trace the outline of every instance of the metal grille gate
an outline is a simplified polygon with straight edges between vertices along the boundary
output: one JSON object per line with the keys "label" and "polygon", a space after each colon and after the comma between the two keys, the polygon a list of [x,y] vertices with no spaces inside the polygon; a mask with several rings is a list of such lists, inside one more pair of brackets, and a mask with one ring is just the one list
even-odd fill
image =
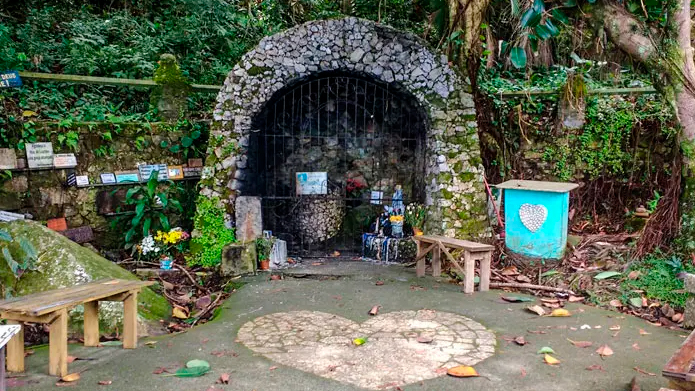
{"label": "metal grille gate", "polygon": [[[360,253],[362,233],[368,232],[376,216],[384,210],[377,199],[372,200],[372,191],[383,191],[383,204],[389,204],[395,185],[402,185],[405,203],[424,200],[424,154],[427,123],[421,108],[414,98],[386,84],[358,76],[321,75],[284,89],[275,95],[254,120],[254,128],[261,130],[252,134],[249,147],[250,165],[255,175],[251,180],[252,184],[243,192],[262,196],[264,228],[272,231],[275,236],[287,241],[289,252],[296,256],[325,256],[337,251],[344,255],[356,255]],[[297,172],[327,172],[327,195],[297,195],[296,176]]]}

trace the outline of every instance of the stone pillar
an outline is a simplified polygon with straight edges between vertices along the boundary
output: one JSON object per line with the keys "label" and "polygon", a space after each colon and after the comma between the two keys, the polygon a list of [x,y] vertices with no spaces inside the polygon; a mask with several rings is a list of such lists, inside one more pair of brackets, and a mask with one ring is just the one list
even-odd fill
{"label": "stone pillar", "polygon": [[164,120],[170,121],[174,121],[178,119],[184,111],[186,106],[186,99],[190,91],[190,84],[186,78],[182,73],[175,56],[171,54],[162,54],[158,63],[159,67],[155,70],[153,80],[160,86],[154,89],[151,98],[152,103],[157,107],[159,113]]}
{"label": "stone pillar", "polygon": [[235,201],[236,236],[239,241],[244,242],[253,241],[262,236],[262,214],[261,197],[242,196],[238,196]]}
{"label": "stone pillar", "polygon": [[695,328],[695,274],[686,274],[684,281],[685,289],[689,296],[686,301],[685,307],[684,318],[683,326],[690,329]]}

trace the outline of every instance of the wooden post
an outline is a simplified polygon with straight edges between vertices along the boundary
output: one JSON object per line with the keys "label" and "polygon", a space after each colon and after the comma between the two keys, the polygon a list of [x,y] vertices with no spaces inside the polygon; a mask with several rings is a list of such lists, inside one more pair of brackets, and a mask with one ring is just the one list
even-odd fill
{"label": "wooden post", "polygon": [[489,289],[491,270],[491,265],[492,251],[488,251],[484,253],[484,254],[480,262],[480,282],[479,291],[488,291]]}
{"label": "wooden post", "polygon": [[440,277],[441,275],[441,251],[438,245],[433,249],[432,256],[432,275],[435,277]]}
{"label": "wooden post", "polygon": [[423,247],[424,247],[419,240],[416,240],[417,251],[416,254],[416,276],[419,277],[424,277],[425,275],[425,262],[426,254],[423,254]]}
{"label": "wooden post", "polygon": [[99,345],[100,336],[99,329],[98,309],[99,305],[99,301],[84,302],[84,346],[94,347]]}
{"label": "wooden post", "polygon": [[23,328],[11,339],[7,345],[7,371],[12,372],[23,372],[25,368],[24,359],[24,327],[22,323],[18,321],[8,320],[8,324],[14,324],[19,325]]}
{"label": "wooden post", "polygon": [[0,350],[0,391],[6,391],[6,383],[5,379],[6,375],[5,364],[5,356],[6,350],[4,345]]}
{"label": "wooden post", "polygon": [[124,322],[123,339],[123,348],[128,349],[135,349],[137,345],[137,291],[132,291],[124,301],[124,317],[123,324]]}
{"label": "wooden post", "polygon": [[50,323],[49,330],[49,374],[61,377],[67,375],[67,358],[68,354],[67,339],[67,327],[68,317],[66,308],[58,311],[58,316]]}
{"label": "wooden post", "polygon": [[464,293],[474,293],[474,272],[475,260],[471,256],[470,252],[468,250],[464,250],[464,269],[465,273],[464,282]]}

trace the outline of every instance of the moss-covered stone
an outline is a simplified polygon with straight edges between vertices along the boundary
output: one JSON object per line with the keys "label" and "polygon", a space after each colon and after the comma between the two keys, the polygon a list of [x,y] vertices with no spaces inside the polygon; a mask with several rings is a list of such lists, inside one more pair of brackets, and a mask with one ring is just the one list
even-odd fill
{"label": "moss-covered stone", "polygon": [[[37,223],[24,221],[16,221],[11,223],[0,223],[0,229],[6,230],[16,240],[23,238],[33,245],[38,255],[36,266],[38,270],[25,273],[19,280],[16,286],[17,295],[23,295],[55,289],[63,288],[100,279],[111,278],[137,280],[136,276],[112,262],[102,257],[96,253]],[[169,317],[170,307],[165,299],[148,288],[144,288],[139,295],[138,313],[140,317],[141,333],[152,326],[156,327],[158,320]],[[111,332],[122,324],[122,302],[101,302],[100,307],[100,325],[104,331]],[[73,329],[81,329],[82,308],[78,307],[70,313]],[[19,248],[11,248],[12,253],[19,258],[21,254]],[[6,276],[9,270],[3,262],[0,266]]]}

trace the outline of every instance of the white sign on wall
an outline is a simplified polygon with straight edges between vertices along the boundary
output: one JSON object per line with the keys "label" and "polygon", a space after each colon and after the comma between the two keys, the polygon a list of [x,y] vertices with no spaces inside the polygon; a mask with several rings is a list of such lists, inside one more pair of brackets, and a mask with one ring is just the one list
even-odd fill
{"label": "white sign on wall", "polygon": [[46,168],[53,167],[53,150],[52,143],[48,142],[43,142],[39,143],[30,143],[26,144],[26,150],[28,165],[29,169],[36,168]]}
{"label": "white sign on wall", "polygon": [[328,194],[327,183],[327,172],[296,172],[296,195]]}

